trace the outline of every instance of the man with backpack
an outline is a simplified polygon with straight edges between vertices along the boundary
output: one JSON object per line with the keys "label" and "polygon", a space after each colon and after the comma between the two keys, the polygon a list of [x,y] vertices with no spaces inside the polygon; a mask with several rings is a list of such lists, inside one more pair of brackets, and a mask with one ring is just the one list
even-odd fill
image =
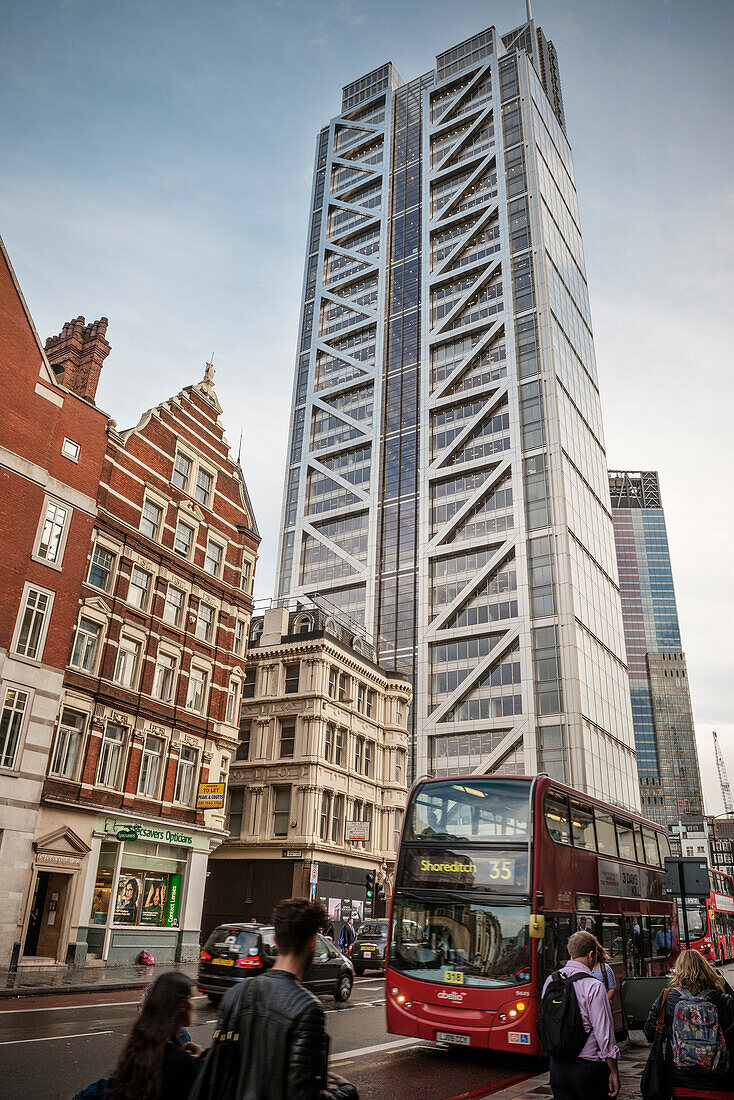
{"label": "man with backpack", "polygon": [[592,972],[600,955],[601,946],[590,932],[580,931],[573,934],[568,941],[569,962],[560,970],[551,974],[544,985],[538,1024],[538,1033],[545,1050],[550,1056],[550,1082],[555,1100],[607,1100],[617,1096],[620,1085],[617,1063],[620,1054],[615,1041],[613,1016],[605,988]]}
{"label": "man with backpack", "polygon": [[357,1089],[344,1079],[327,1071],[328,1043],[323,1005],[300,981],[314,958],[317,934],[327,916],[322,906],[303,899],[291,899],[278,903],[273,915],[278,954],[273,966],[262,974],[237,984],[224,997],[212,1046],[204,1057],[201,1070],[190,1095],[191,1100],[358,1100]]}

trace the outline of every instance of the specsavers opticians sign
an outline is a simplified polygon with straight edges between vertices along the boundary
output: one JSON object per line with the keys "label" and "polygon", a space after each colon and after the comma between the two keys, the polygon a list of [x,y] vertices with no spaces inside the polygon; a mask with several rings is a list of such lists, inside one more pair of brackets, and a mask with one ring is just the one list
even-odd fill
{"label": "specsavers opticians sign", "polygon": [[107,817],[99,817],[95,823],[95,829],[106,833],[121,841],[132,842],[138,840],[198,848],[209,848],[209,841],[207,837],[178,828],[174,825],[156,824],[126,819],[114,819]]}
{"label": "specsavers opticians sign", "polygon": [[515,893],[527,891],[528,859],[526,852],[497,852],[416,848],[405,848],[401,882],[402,886],[424,886],[451,889],[466,889],[470,888],[499,893]]}

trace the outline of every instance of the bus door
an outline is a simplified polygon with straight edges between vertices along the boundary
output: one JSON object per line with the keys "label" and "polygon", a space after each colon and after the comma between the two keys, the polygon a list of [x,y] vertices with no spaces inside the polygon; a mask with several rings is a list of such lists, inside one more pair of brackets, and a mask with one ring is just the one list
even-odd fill
{"label": "bus door", "polygon": [[539,992],[548,976],[556,970],[564,966],[568,960],[567,944],[573,929],[570,914],[551,914],[545,913],[545,935],[543,940],[539,941],[543,946],[539,979]]}

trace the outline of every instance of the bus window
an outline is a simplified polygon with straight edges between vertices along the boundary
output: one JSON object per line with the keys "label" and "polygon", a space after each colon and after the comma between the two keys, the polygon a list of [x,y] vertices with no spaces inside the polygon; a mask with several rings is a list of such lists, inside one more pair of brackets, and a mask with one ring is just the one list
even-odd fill
{"label": "bus window", "polygon": [[644,846],[645,862],[650,866],[660,866],[657,846],[654,833],[650,828],[642,827],[642,833]]}
{"label": "bus window", "polygon": [[545,819],[549,834],[554,842],[561,844],[571,844],[571,834],[568,808],[565,795],[549,790],[545,796]]}
{"label": "bus window", "polygon": [[423,784],[415,794],[408,812],[406,834],[407,838],[490,841],[503,839],[520,840],[527,838],[529,829],[529,811],[530,781],[488,778],[473,779],[470,783],[436,782]]}
{"label": "bus window", "polygon": [[596,832],[599,852],[604,855],[616,857],[618,853],[616,839],[614,820],[611,814],[596,807],[595,812]]}
{"label": "bus window", "polygon": [[630,822],[626,822],[616,819],[617,836],[617,840],[620,858],[635,861],[636,859],[633,830]]}
{"label": "bus window", "polygon": [[543,941],[544,949],[544,970],[547,975],[560,968],[568,961],[568,953],[567,946],[571,933],[571,918],[568,914],[551,915],[546,914],[546,934]]}
{"label": "bus window", "polygon": [[598,932],[598,917],[593,914],[582,913],[576,915],[576,931],[585,931],[597,936]]}
{"label": "bus window", "polygon": [[623,938],[621,918],[610,916],[604,916],[602,920],[601,933],[601,942],[609,957],[609,964],[622,964],[624,960],[623,947]]}
{"label": "bus window", "polygon": [[655,957],[666,957],[670,955],[672,947],[672,934],[669,919],[659,916],[652,916],[650,919],[651,933],[651,938]]}
{"label": "bus window", "polygon": [[646,859],[641,827],[638,823],[634,823],[634,834],[636,845],[636,857],[637,861],[643,863]]}
{"label": "bus window", "polygon": [[650,920],[648,916],[645,916],[640,919],[642,943],[642,957],[646,960],[652,959],[653,955]]}
{"label": "bus window", "polygon": [[657,837],[660,856],[661,866],[664,866],[664,861],[666,857],[670,857],[671,852],[669,840],[668,836],[661,832],[657,832]]}
{"label": "bus window", "polygon": [[596,851],[596,843],[594,829],[593,813],[590,807],[572,798],[570,804],[573,842],[576,847]]}

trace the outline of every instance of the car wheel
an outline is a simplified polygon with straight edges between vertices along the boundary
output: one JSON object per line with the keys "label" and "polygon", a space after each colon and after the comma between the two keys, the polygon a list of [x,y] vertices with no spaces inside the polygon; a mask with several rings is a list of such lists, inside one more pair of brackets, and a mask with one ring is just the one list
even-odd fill
{"label": "car wheel", "polygon": [[214,993],[207,993],[207,997],[210,1002],[214,1007],[218,1007],[222,999],[222,995]]}
{"label": "car wheel", "polygon": [[354,970],[356,976],[363,976],[365,972],[365,970],[363,967],[359,967],[355,965]]}
{"label": "car wheel", "polygon": [[345,1003],[349,999],[352,989],[353,982],[350,974],[344,974],[339,980],[335,994],[335,1000],[341,1003]]}

